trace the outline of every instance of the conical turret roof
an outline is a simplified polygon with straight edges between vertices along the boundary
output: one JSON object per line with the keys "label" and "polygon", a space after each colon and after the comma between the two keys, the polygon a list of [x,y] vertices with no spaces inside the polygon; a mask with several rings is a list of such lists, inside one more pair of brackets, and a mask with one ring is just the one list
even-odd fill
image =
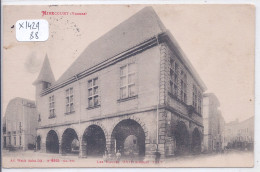
{"label": "conical turret roof", "polygon": [[33,84],[35,85],[39,83],[40,82],[45,81],[43,82],[54,83],[55,81],[55,80],[50,64],[47,54],[46,54],[41,70],[37,79],[36,80]]}

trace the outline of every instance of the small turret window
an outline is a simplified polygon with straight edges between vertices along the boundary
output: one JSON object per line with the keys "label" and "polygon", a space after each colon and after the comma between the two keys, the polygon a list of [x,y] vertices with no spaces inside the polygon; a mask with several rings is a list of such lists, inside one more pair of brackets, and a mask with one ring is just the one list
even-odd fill
{"label": "small turret window", "polygon": [[51,86],[51,84],[47,82],[43,82],[43,90],[46,89]]}

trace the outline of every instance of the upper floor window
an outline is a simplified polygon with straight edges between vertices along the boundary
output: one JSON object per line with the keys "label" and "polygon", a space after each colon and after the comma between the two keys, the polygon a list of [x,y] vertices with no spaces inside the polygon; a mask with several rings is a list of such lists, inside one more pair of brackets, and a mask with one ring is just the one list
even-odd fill
{"label": "upper floor window", "polygon": [[197,89],[195,85],[193,85],[193,106],[197,111]]}
{"label": "upper floor window", "polygon": [[74,98],[73,94],[74,96],[73,92],[73,88],[70,88],[66,90],[66,113],[70,113],[74,112]]}
{"label": "upper floor window", "polygon": [[202,101],[202,97],[200,92],[198,92],[198,113],[201,114],[201,109]]}
{"label": "upper floor window", "polygon": [[132,63],[125,65],[120,68],[120,97],[121,99],[135,96],[136,94],[135,73],[136,75],[135,63]]}
{"label": "upper floor window", "polygon": [[193,106],[198,113],[201,114],[202,99],[202,95],[198,89],[197,89],[195,85],[193,85]]}
{"label": "upper floor window", "polygon": [[53,95],[49,97],[49,118],[54,118],[55,116],[55,106],[54,95]]}
{"label": "upper floor window", "polygon": [[41,116],[42,115],[38,114],[38,122],[41,122]]}
{"label": "upper floor window", "polygon": [[99,91],[98,82],[98,78],[95,78],[88,81],[88,107],[95,107],[100,105],[99,98]]}
{"label": "upper floor window", "polygon": [[179,67],[175,60],[171,59],[170,60],[170,79],[171,93],[177,97],[178,95],[178,71]]}
{"label": "upper floor window", "polygon": [[187,103],[187,76],[185,72],[183,71],[181,71],[181,100],[185,103]]}
{"label": "upper floor window", "polygon": [[20,121],[19,124],[19,132],[22,133],[22,125]]}

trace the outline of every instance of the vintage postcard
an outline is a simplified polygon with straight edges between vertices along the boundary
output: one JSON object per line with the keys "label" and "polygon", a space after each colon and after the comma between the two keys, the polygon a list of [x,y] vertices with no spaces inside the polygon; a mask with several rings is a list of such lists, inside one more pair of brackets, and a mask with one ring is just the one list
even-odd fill
{"label": "vintage postcard", "polygon": [[2,163],[4,168],[43,167],[210,167],[254,167],[254,81],[255,37],[255,6],[245,4],[233,5],[183,5],[177,4],[159,5],[109,5],[3,5],[3,41],[2,76]]}

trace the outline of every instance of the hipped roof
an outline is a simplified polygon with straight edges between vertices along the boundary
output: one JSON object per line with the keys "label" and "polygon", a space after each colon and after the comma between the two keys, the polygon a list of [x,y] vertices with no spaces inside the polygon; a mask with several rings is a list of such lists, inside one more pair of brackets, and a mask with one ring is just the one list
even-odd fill
{"label": "hipped roof", "polygon": [[56,84],[63,82],[77,74],[86,70],[97,64],[106,60],[142,42],[147,39],[166,31],[165,27],[155,12],[152,7],[146,7],[137,13],[114,28],[90,44],[77,59],[68,69],[57,81]]}
{"label": "hipped roof", "polygon": [[[160,34],[165,33],[170,38],[170,42],[172,42],[172,46],[176,47],[176,51],[180,54],[182,60],[189,69],[194,76],[196,80],[205,92],[206,87],[187,57],[180,47],[175,39],[169,31],[165,27],[155,12],[152,7],[146,7],[137,13],[114,28],[93,42],[89,45],[87,47],[75,61],[64,73],[54,84],[54,78],[51,69],[46,69],[46,73],[42,70],[37,80],[35,81],[46,80],[51,81],[53,86],[58,85],[74,77],[74,76],[91,68],[98,64],[107,60],[149,39]],[[47,60],[48,65],[45,65],[50,67],[48,59]],[[48,77],[45,75],[51,75]]]}

